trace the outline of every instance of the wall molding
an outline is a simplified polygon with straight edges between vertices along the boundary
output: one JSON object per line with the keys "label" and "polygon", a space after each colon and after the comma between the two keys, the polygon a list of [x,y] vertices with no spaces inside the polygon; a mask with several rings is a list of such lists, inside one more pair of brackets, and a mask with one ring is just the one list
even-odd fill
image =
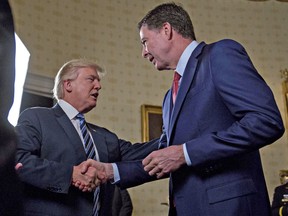
{"label": "wall molding", "polygon": [[53,98],[53,95],[52,90],[54,86],[54,79],[40,75],[31,73],[27,73],[25,82],[24,87],[24,91],[27,92],[34,94],[43,96]]}

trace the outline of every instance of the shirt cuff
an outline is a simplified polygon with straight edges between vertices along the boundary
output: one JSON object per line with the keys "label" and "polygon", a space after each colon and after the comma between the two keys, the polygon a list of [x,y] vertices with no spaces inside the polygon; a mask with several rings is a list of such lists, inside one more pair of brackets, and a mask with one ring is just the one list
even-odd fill
{"label": "shirt cuff", "polygon": [[185,160],[187,165],[190,166],[192,165],[192,163],[187,151],[186,143],[183,144],[183,149]]}
{"label": "shirt cuff", "polygon": [[113,170],[114,176],[114,181],[110,183],[114,184],[120,181],[120,177],[118,168],[116,164],[117,163],[112,163]]}

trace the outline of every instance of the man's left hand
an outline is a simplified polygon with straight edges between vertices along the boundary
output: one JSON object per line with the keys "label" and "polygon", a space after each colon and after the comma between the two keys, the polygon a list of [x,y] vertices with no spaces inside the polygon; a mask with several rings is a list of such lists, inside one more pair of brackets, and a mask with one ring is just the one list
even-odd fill
{"label": "man's left hand", "polygon": [[156,175],[158,179],[159,178],[160,178],[171,172],[172,172],[178,169],[183,165],[186,164],[185,158],[183,150],[183,145],[174,145],[166,148],[155,151],[149,154],[142,162],[145,171],[149,172],[150,176]]}

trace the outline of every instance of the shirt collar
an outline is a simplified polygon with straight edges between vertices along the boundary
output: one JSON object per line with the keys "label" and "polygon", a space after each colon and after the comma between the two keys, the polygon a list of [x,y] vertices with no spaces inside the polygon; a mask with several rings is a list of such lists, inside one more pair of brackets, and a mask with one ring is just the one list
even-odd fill
{"label": "shirt collar", "polygon": [[182,78],[187,64],[192,53],[198,45],[199,43],[197,41],[193,40],[185,49],[180,58],[177,65],[176,70],[181,76]]}
{"label": "shirt collar", "polygon": [[79,112],[70,104],[64,100],[60,99],[58,102],[59,105],[63,110],[70,120],[74,118]]}

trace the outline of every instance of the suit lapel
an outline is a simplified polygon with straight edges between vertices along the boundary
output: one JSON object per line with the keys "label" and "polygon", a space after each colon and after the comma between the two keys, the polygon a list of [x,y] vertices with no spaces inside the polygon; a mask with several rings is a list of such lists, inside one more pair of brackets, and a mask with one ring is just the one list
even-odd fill
{"label": "suit lapel", "polygon": [[77,131],[76,130],[71,121],[67,116],[60,106],[57,103],[53,108],[56,118],[56,119],[65,132],[68,140],[71,145],[71,147],[74,147],[75,151],[75,156],[76,156],[78,161],[84,161],[82,160],[86,159],[86,154],[82,144],[82,142]]}
{"label": "suit lapel", "polygon": [[[76,156],[79,161],[85,161],[87,157],[80,137],[74,126],[71,121],[67,116],[60,106],[57,103],[53,108],[56,118],[59,124],[63,129],[65,132],[67,136],[67,138],[71,144],[72,147],[74,147]],[[93,125],[89,123],[87,123],[94,142],[96,146],[100,161],[107,162],[108,162],[108,151],[107,149],[105,137],[98,132],[97,131]]]}
{"label": "suit lapel", "polygon": [[99,156],[99,160],[102,162],[109,162],[108,151],[106,142],[105,137],[96,130],[92,125],[88,123],[88,126],[91,134]]}
{"label": "suit lapel", "polygon": [[[198,62],[198,57],[201,53],[205,44],[204,42],[201,42],[192,53],[186,67],[182,78],[181,83],[174,106],[170,108],[171,112],[171,117],[169,125],[168,133],[168,137],[171,137],[172,131],[174,130],[175,124],[177,117],[179,114],[182,106],[187,95],[191,85],[194,78],[194,77]],[[170,91],[170,95],[169,99],[171,102],[171,89]],[[168,142],[169,146],[170,144],[170,138]],[[171,104],[171,103],[172,102],[168,103]]]}

